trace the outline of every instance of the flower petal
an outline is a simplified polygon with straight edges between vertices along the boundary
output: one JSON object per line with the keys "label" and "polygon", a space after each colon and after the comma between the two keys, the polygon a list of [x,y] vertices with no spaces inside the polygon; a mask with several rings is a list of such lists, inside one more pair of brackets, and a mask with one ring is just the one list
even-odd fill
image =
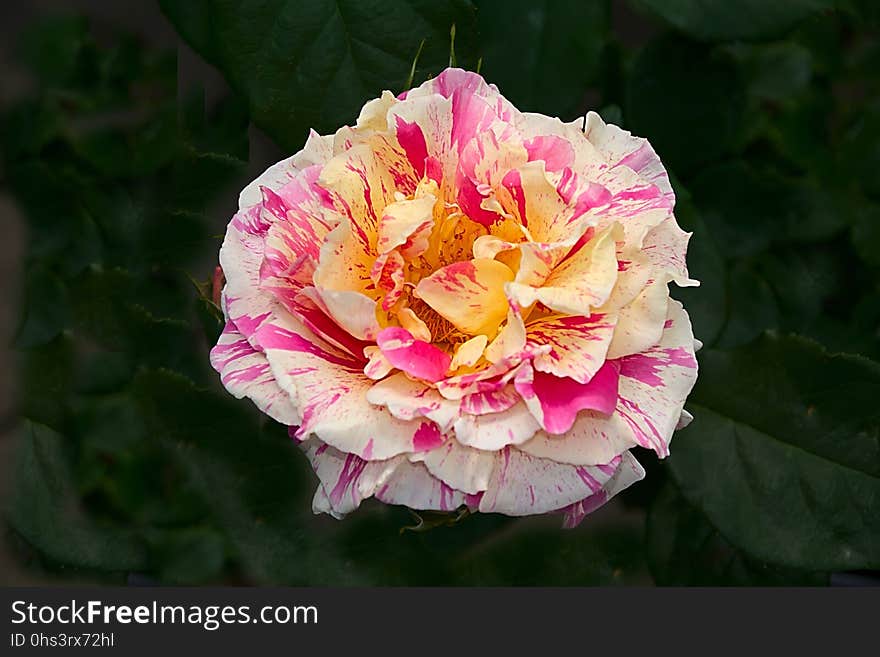
{"label": "flower petal", "polygon": [[342,221],[339,225],[327,234],[321,248],[317,267],[313,276],[315,286],[325,290],[350,291],[378,296],[374,289],[372,274],[376,254],[374,250],[366,248],[353,238],[351,225],[346,221]]}
{"label": "flower petal", "polygon": [[315,287],[304,288],[303,293],[309,296],[336,324],[358,340],[373,340],[380,330],[376,315],[376,301],[356,291],[336,290]]}
{"label": "flower petal", "polygon": [[589,316],[550,317],[529,322],[527,326],[527,344],[535,348],[542,345],[551,347],[546,353],[536,355],[532,362],[535,370],[561,377],[567,377],[581,383],[587,383],[604,364],[609,347],[616,329],[617,319],[614,315],[593,314]]}
{"label": "flower petal", "polygon": [[496,458],[493,453],[470,448],[462,445],[455,439],[449,439],[442,446],[419,455],[422,461],[429,472],[452,488],[470,494],[476,494],[487,489]]}
{"label": "flower petal", "polygon": [[473,393],[462,397],[460,403],[460,409],[463,414],[476,416],[506,411],[522,400],[513,385],[509,384],[497,390]]}
{"label": "flower petal", "polygon": [[464,414],[457,418],[454,423],[455,438],[463,445],[473,447],[477,449],[494,451],[512,444],[519,444],[530,439],[541,426],[523,402],[518,402],[505,411],[476,416]]}
{"label": "flower petal", "polygon": [[390,251],[381,255],[375,260],[371,273],[376,289],[384,292],[381,302],[381,308],[386,311],[390,310],[399,300],[403,295],[405,279],[405,263],[403,257],[398,251]]}
{"label": "flower petal", "polygon": [[437,199],[432,195],[426,195],[419,198],[394,202],[386,207],[379,224],[377,248],[379,253],[384,253],[401,246],[403,254],[408,258],[416,257],[426,249],[431,230],[434,224],[434,207]]}
{"label": "flower petal", "polygon": [[290,395],[302,420],[296,437],[303,439],[314,433],[321,440],[347,453],[352,453],[366,459],[385,459],[414,450],[413,437],[419,426],[395,418],[385,409],[371,404],[367,399],[367,392],[374,383],[363,374],[364,362],[320,341],[316,336],[303,337],[304,327],[298,326],[293,318],[288,316],[260,326],[257,333],[278,384]]}
{"label": "flower petal", "polygon": [[683,231],[678,225],[674,217],[670,216],[647,233],[642,246],[643,253],[648,256],[649,263],[658,271],[668,273],[679,286],[686,287],[698,286],[699,282],[689,277],[686,264],[686,250],[691,234]]}
{"label": "flower petal", "polygon": [[653,450],[662,458],[668,455],[670,440],[681,415],[685,399],[692,389],[697,377],[697,363],[694,353],[694,343],[690,322],[680,303],[670,299],[666,325],[659,344],[645,352],[626,356],[613,362],[620,367],[619,398],[616,411],[629,425],[638,443],[642,446]]}
{"label": "flower petal", "polygon": [[647,285],[635,300],[620,310],[612,339],[607,351],[607,358],[612,359],[644,351],[658,343],[662,336],[669,303],[668,283],[662,278]]}
{"label": "flower petal", "polygon": [[397,469],[406,463],[401,457],[382,461],[367,461],[353,454],[342,452],[314,438],[300,444],[320,480],[319,488],[324,494],[320,496],[316,495],[313,507],[315,513],[328,512],[338,518],[356,509],[363,500],[370,497],[394,475]]}
{"label": "flower petal", "polygon": [[499,192],[499,198],[504,208],[514,216],[520,224],[528,229],[532,241],[547,243],[559,242],[570,237],[569,225],[574,216],[573,208],[559,192],[556,185],[546,175],[544,161],[535,161],[526,163],[506,173],[503,179],[503,187]]}
{"label": "flower petal", "polygon": [[534,287],[512,282],[507,287],[507,293],[513,301],[524,308],[540,302],[550,309],[573,315],[590,315],[592,309],[602,306],[610,295],[617,278],[618,270],[615,239],[618,234],[617,227],[613,225],[594,237],[583,247],[574,249],[553,271],[541,287]]}
{"label": "flower petal", "polygon": [[533,456],[574,465],[600,465],[609,462],[618,455],[639,444],[636,440],[627,422],[618,414],[607,415],[595,411],[585,410],[578,413],[577,418],[571,428],[563,435],[551,435],[544,431],[537,431],[532,439],[518,446],[520,450]]}
{"label": "flower petal", "polygon": [[428,342],[432,339],[431,333],[427,325],[409,308],[404,308],[397,312],[397,318],[401,326],[412,334],[414,338]]}
{"label": "flower petal", "polygon": [[435,382],[443,378],[449,369],[451,361],[450,355],[432,344],[421,340],[417,340],[405,329],[398,327],[388,327],[377,334],[377,344],[385,356],[394,366],[412,376],[426,381]]}
{"label": "flower petal", "polygon": [[604,155],[607,162],[613,166],[622,165],[627,166],[649,182],[655,185],[674,202],[674,194],[666,171],[657,155],[646,139],[634,137],[630,133],[612,124],[606,124],[597,113],[592,111],[587,114],[584,133],[588,140]]}
{"label": "flower petal", "polygon": [[315,184],[321,168],[317,166],[309,168],[296,178],[274,191],[266,187],[261,187],[263,212],[271,214],[271,226],[268,230],[265,260],[261,269],[269,268],[274,276],[293,273],[289,271],[291,264],[300,261],[305,255],[317,263],[320,253],[320,247],[328,233],[336,227],[343,218],[330,203],[325,193]]}
{"label": "flower petal", "polygon": [[311,166],[324,164],[333,156],[333,136],[320,136],[312,129],[302,150],[296,154],[271,166],[258,177],[244,188],[239,197],[239,208],[243,209],[252,206],[261,200],[260,187],[267,187],[273,190],[277,190],[295,178],[299,172]]}
{"label": "flower petal", "polygon": [[515,516],[535,514],[558,510],[586,499],[602,491],[618,490],[612,481],[624,458],[618,457],[609,464],[598,466],[572,466],[530,456],[513,447],[507,447],[500,452],[487,490],[481,500],[479,507],[480,512],[496,512]]}
{"label": "flower petal", "polygon": [[353,238],[360,244],[362,250],[374,252],[375,248],[380,214],[385,207],[395,201],[393,193],[396,188],[394,179],[379,153],[371,145],[359,144],[334,157],[323,167],[317,184],[326,190],[339,211],[348,218]]}
{"label": "flower petal", "polygon": [[351,225],[343,220],[339,225],[327,234],[320,251],[320,259],[313,276],[314,286],[302,289],[318,306],[342,328],[359,340],[373,339],[380,328],[376,317],[376,299],[380,294],[372,280],[372,269],[375,259],[375,253],[365,249],[363,244],[352,238]]}
{"label": "flower petal", "polygon": [[437,390],[428,384],[412,380],[400,371],[372,386],[367,393],[367,400],[372,404],[385,407],[396,418],[409,421],[424,418],[430,419],[437,424],[441,432],[445,433],[451,428],[454,421],[459,414],[459,402],[447,399],[440,395]]}
{"label": "flower petal", "polygon": [[493,337],[499,325],[507,316],[508,304],[504,292],[504,283],[514,279],[513,272],[505,265],[495,260],[476,259],[468,261],[458,262],[446,266],[419,281],[415,289],[415,295],[422,300],[461,331],[469,335],[481,334]]}
{"label": "flower petal", "polygon": [[564,516],[563,528],[573,528],[579,525],[587,515],[601,506],[615,495],[644,478],[645,472],[643,468],[629,452],[624,452],[615,474],[605,483],[600,491],[562,509]]}
{"label": "flower petal", "polygon": [[451,172],[454,168],[457,158],[451,157],[452,113],[452,101],[436,93],[429,93],[421,96],[413,95],[398,103],[389,110],[389,122],[395,132],[397,140],[417,175],[426,176],[439,184],[451,174],[443,175],[444,166]]}
{"label": "flower petal", "polygon": [[396,468],[394,473],[375,493],[376,498],[385,503],[402,505],[411,509],[449,511],[454,510],[466,502],[465,493],[452,489],[448,484],[432,475],[424,464],[404,461]]}
{"label": "flower petal", "polygon": [[618,383],[618,368],[613,362],[606,362],[596,373],[588,383],[580,383],[572,379],[534,371],[529,363],[520,369],[514,381],[515,386],[534,416],[549,434],[562,434],[571,429],[579,411],[587,409],[610,415],[614,410],[617,403]]}
{"label": "flower petal", "polygon": [[364,353],[368,361],[364,368],[364,374],[369,378],[373,380],[380,380],[386,377],[395,369],[392,363],[388,360],[377,346],[373,345],[365,348]]}
{"label": "flower petal", "polygon": [[520,312],[515,305],[509,303],[507,320],[495,338],[487,347],[485,351],[486,360],[496,365],[500,365],[506,361],[514,359],[525,350],[527,341],[525,325]]}
{"label": "flower petal", "polygon": [[476,364],[483,355],[483,353],[488,343],[488,340],[485,335],[477,335],[458,346],[452,359],[450,370],[454,371],[460,367],[470,367]]}

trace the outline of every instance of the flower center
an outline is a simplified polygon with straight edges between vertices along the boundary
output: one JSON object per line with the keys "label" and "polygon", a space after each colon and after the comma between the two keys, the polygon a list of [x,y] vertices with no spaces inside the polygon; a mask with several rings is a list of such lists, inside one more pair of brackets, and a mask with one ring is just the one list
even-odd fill
{"label": "flower center", "polygon": [[423,300],[411,295],[408,299],[408,306],[422,322],[424,322],[431,334],[433,343],[441,347],[466,341],[470,337],[462,333],[449,321],[443,317]]}

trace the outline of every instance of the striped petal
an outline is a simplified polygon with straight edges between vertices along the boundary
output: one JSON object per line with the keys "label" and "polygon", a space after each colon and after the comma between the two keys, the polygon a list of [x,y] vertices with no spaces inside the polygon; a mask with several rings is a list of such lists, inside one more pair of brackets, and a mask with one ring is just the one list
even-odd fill
{"label": "striped petal", "polygon": [[[573,466],[530,456],[511,446],[501,450],[488,487],[480,502],[479,508],[480,512],[495,512],[516,516],[550,512],[563,509],[600,493],[605,493],[605,500],[610,498],[609,493],[619,491],[615,477],[622,464],[636,471],[628,452],[608,464],[599,466]],[[628,484],[637,479],[630,477]]]}
{"label": "striped petal", "polygon": [[616,332],[618,320],[614,315],[595,314],[588,316],[572,316],[544,318],[527,323],[526,344],[537,352],[539,346],[551,346],[545,353],[536,355],[532,361],[534,369],[539,372],[570,378],[579,383],[587,383],[604,364],[609,347]]}
{"label": "striped petal", "polygon": [[364,362],[321,342],[317,337],[304,335],[304,328],[289,316],[260,326],[257,333],[278,384],[290,395],[301,418],[297,436],[301,440],[312,434],[340,450],[367,459],[386,459],[415,449],[413,441],[418,425],[395,418],[387,410],[367,402],[367,392],[374,383],[363,374]]}
{"label": "striped petal", "polygon": [[223,385],[237,398],[248,397],[262,411],[277,421],[287,425],[297,425],[300,419],[287,393],[280,388],[272,373],[266,356],[261,352],[256,350],[231,322],[228,321],[217,343],[212,349],[210,355],[211,364],[220,374]]}
{"label": "striped petal", "polygon": [[697,375],[697,363],[694,353],[694,341],[690,322],[680,303],[671,299],[663,335],[658,345],[642,353],[629,355],[614,361],[620,369],[619,396],[616,412],[629,426],[639,445],[654,450],[661,458],[669,455],[669,443],[683,410],[684,401],[695,383]]}
{"label": "striped petal", "polygon": [[459,262],[446,266],[420,281],[416,287],[415,294],[462,332],[469,335],[494,335],[499,325],[507,316],[508,304],[504,294],[504,283],[513,280],[513,272],[505,265],[495,260],[475,259],[470,261]]}
{"label": "striped petal", "polygon": [[515,388],[521,395],[532,414],[544,430],[552,434],[563,434],[571,429],[580,410],[592,410],[610,416],[614,411],[617,401],[619,376],[617,366],[610,361],[602,366],[588,382],[580,383],[572,379],[534,371],[528,363],[520,369],[514,381]]}

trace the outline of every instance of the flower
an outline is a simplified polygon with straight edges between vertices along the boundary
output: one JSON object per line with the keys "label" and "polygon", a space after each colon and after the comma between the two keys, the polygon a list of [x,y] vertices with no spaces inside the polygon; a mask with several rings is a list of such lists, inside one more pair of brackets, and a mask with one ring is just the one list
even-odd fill
{"label": "flower", "polygon": [[226,281],[221,300],[227,324],[210,357],[226,388],[237,397],[249,397],[265,414],[288,426],[320,479],[312,507],[340,518],[369,497],[415,509],[452,510],[464,504],[474,511],[522,515],[560,511],[569,527],[645,474],[629,450],[640,445],[666,457],[673,430],[690,418],[682,406],[696,379],[695,340],[683,305],[669,298],[668,282],[695,286],[684,265],[688,238],[673,217],[674,195],[662,164],[648,142],[605,122],[595,113],[572,123],[518,110],[477,74],[452,69],[397,97],[388,92],[364,105],[356,124],[324,137],[312,132],[301,152],[272,166],[242,192],[219,256]]}

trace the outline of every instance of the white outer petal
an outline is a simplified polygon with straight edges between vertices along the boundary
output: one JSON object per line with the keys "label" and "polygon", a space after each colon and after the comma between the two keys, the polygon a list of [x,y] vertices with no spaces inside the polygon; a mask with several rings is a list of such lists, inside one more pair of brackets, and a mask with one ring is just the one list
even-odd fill
{"label": "white outer petal", "polygon": [[333,156],[333,136],[320,136],[312,129],[302,150],[290,157],[273,164],[242,190],[239,197],[239,208],[243,209],[261,201],[260,185],[276,190],[295,177],[298,172],[311,165],[325,163]]}
{"label": "white outer petal", "polygon": [[495,453],[470,448],[462,445],[452,437],[442,446],[429,452],[417,455],[419,459],[410,460],[421,460],[431,474],[453,488],[469,494],[475,494],[486,490],[497,458]]}
{"label": "white outer petal", "polygon": [[229,323],[212,349],[210,356],[212,366],[220,373],[221,381],[228,391],[236,398],[248,397],[262,411],[277,421],[289,426],[300,424],[300,419],[289,396],[278,385],[272,373],[266,356],[251,345],[244,336]]}

